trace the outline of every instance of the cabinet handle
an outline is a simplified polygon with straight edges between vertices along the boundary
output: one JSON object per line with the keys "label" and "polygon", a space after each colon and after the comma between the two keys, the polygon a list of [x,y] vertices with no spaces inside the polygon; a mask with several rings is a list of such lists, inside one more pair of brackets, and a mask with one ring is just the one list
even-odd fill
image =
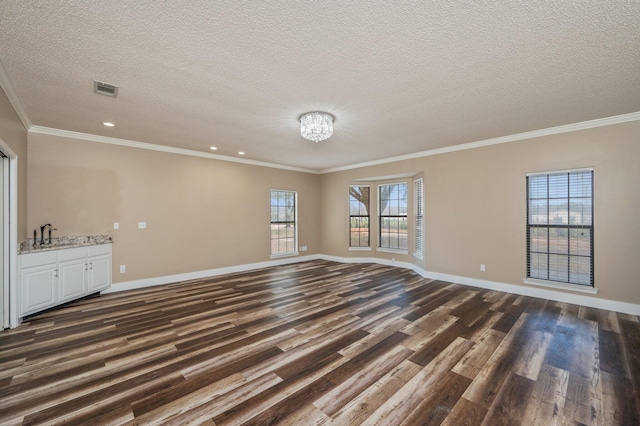
{"label": "cabinet handle", "polygon": [[88,265],[90,265],[90,269],[93,269],[93,263],[92,262]]}
{"label": "cabinet handle", "polygon": [[86,264],[84,264],[84,269],[85,271],[88,270],[88,265]]}
{"label": "cabinet handle", "polygon": [[54,272],[54,277],[58,277],[59,276],[58,271],[58,269],[55,269]]}

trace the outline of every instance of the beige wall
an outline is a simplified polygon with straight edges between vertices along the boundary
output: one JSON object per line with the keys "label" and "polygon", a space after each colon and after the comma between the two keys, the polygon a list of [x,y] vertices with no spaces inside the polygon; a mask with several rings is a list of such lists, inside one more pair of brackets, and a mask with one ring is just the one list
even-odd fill
{"label": "beige wall", "polygon": [[[114,283],[266,261],[270,260],[269,207],[269,189],[298,190],[299,244],[308,246],[308,254],[320,253],[319,217],[320,196],[318,175],[84,141],[30,133],[28,146],[29,167],[27,228],[29,232],[45,223],[51,223],[58,229],[53,235],[112,234],[115,242],[113,248],[113,273]],[[139,221],[147,221],[147,229],[137,229]],[[126,264],[127,272],[120,275],[118,267]],[[113,230],[113,222],[120,222],[120,230]]]}
{"label": "beige wall", "polygon": [[[637,284],[640,273],[640,227],[635,225],[640,209],[640,121],[449,153],[323,175],[321,184],[322,204],[322,254],[347,257],[376,257],[414,263],[428,271],[512,284],[522,285],[526,267],[525,251],[526,193],[525,177],[527,173],[586,167],[594,167],[595,192],[594,196],[595,284],[599,291],[597,297],[640,304],[640,288]],[[349,251],[347,236],[347,186],[355,180],[402,173],[424,173],[425,211],[425,262],[406,255],[371,252]],[[480,263],[486,264],[486,272],[479,272]]]}
{"label": "beige wall", "polygon": [[[299,190],[300,245],[308,245],[310,254],[319,253],[343,257],[376,257],[411,262],[428,271],[520,285],[525,275],[525,173],[585,167],[595,168],[595,281],[601,298],[640,304],[640,286],[636,285],[640,270],[640,229],[634,222],[640,210],[640,142],[640,121],[615,125],[321,175],[315,175],[34,134],[29,134],[28,230],[50,221],[58,228],[58,235],[110,233],[114,235],[114,283],[269,260],[268,193],[271,188]],[[348,185],[358,179],[400,174],[423,175],[425,196],[425,261],[407,255],[348,250]],[[116,270],[119,264],[127,264],[127,273],[122,275]],[[138,220],[148,222],[147,230],[136,229]],[[114,221],[120,222],[120,231],[111,229]],[[486,273],[478,270],[481,263],[487,266]]]}
{"label": "beige wall", "polygon": [[17,222],[18,242],[25,238],[25,229],[27,210],[27,133],[25,128],[8,99],[4,91],[0,87],[0,138],[11,148],[18,158],[18,163],[17,167],[18,179],[17,186],[18,190],[17,199]]}

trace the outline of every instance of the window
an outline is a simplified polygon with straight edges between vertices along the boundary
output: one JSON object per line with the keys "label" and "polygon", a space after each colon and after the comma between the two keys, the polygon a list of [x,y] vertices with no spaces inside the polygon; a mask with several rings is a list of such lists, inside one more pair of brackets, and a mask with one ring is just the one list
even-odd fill
{"label": "window", "polygon": [[271,256],[297,254],[297,246],[296,209],[297,193],[293,191],[277,190],[271,190]]}
{"label": "window", "polygon": [[350,220],[349,231],[349,247],[370,247],[370,241],[369,207],[370,197],[370,186],[363,186],[353,185],[349,187],[349,216]]}
{"label": "window", "polygon": [[385,249],[408,250],[407,225],[407,183],[396,183],[398,184],[379,185],[379,247]]}
{"label": "window", "polygon": [[423,179],[419,178],[414,181],[415,216],[415,248],[414,255],[422,260],[423,254],[423,183]]}
{"label": "window", "polygon": [[573,171],[533,174],[527,175],[527,278],[590,286],[594,285],[593,267],[593,170],[575,170]]}

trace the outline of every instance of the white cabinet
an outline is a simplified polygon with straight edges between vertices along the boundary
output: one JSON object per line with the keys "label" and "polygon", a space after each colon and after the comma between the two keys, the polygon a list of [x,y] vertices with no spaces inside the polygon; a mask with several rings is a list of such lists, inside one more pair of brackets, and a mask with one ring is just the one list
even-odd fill
{"label": "white cabinet", "polygon": [[20,297],[20,317],[34,313],[108,288],[111,283],[111,244],[53,250],[18,255]]}
{"label": "white cabinet", "polygon": [[87,261],[88,273],[88,292],[91,293],[108,288],[111,284],[111,245],[101,245],[99,246],[92,246],[88,247],[88,257]]}
{"label": "white cabinet", "polygon": [[78,298],[82,297],[87,294],[87,279],[86,274],[87,268],[86,255],[86,248],[70,248],[72,249],[60,250],[58,254],[59,282],[59,302],[62,303]]}
{"label": "white cabinet", "polygon": [[37,253],[37,256],[28,255],[24,257],[20,270],[20,312],[33,312],[49,308],[57,303],[58,297],[55,284],[57,279],[58,272],[57,257],[54,252]]}

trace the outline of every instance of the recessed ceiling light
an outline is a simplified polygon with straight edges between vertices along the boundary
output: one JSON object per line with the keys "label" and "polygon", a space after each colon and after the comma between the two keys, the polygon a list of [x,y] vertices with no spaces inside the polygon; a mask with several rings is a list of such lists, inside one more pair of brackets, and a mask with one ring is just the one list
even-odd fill
{"label": "recessed ceiling light", "polygon": [[218,149],[217,147],[213,146],[212,147],[211,145],[210,150],[214,150],[214,151]]}
{"label": "recessed ceiling light", "polygon": [[114,123],[110,122],[103,122],[102,124],[107,127],[114,127],[115,125]]}
{"label": "recessed ceiling light", "polygon": [[241,151],[239,151],[238,154],[241,155],[245,155],[245,152]]}

